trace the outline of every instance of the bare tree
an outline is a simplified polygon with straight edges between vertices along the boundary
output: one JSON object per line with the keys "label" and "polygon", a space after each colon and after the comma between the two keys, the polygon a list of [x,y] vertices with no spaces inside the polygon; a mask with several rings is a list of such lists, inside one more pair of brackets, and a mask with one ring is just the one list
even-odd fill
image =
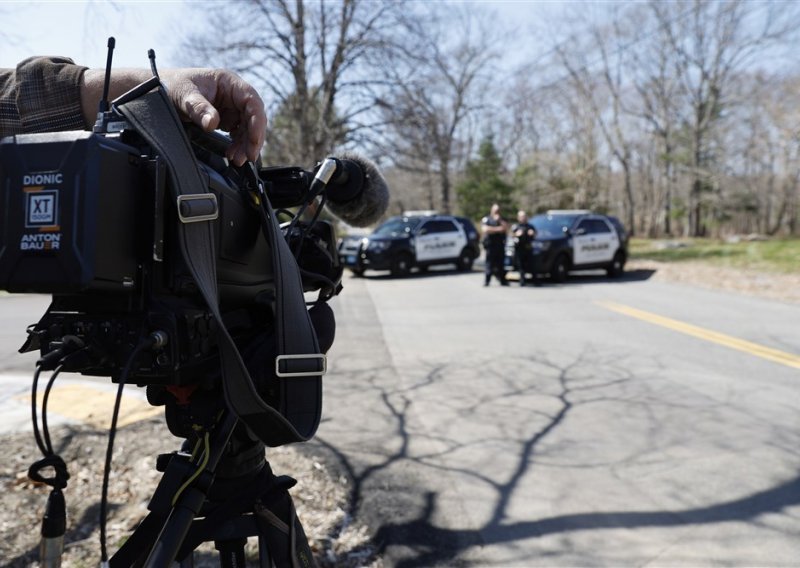
{"label": "bare tree", "polygon": [[[535,118],[539,126],[535,149],[519,150],[518,163],[534,174],[526,176],[525,189],[546,178],[537,156],[552,156],[578,188],[573,204],[598,204],[580,189],[587,182],[606,189],[605,202],[613,211],[622,211],[629,227],[655,234],[662,229],[671,235],[675,220],[687,234],[699,235],[730,222],[730,212],[737,209],[744,214],[757,202],[767,231],[791,220],[792,170],[777,150],[793,146],[787,138],[777,139],[778,124],[762,117],[752,134],[755,146],[750,149],[749,163],[761,166],[761,177],[755,186],[736,167],[735,142],[743,140],[742,114],[735,111],[740,104],[767,115],[767,109],[755,110],[755,105],[778,102],[763,89],[755,89],[753,73],[765,55],[776,56],[776,46],[788,46],[798,18],[793,6],[780,5],[781,14],[773,4],[737,2],[695,2],[628,5],[587,18],[585,7],[571,22],[577,32],[555,43],[551,51],[563,73],[537,80],[541,73],[531,73],[527,92],[539,94]],[[542,94],[557,88],[556,103],[542,104]],[[780,92],[784,105],[797,104],[789,90]],[[563,135],[572,136],[567,142],[558,139]]]}
{"label": "bare tree", "polygon": [[[572,85],[582,100],[591,110],[609,151],[622,169],[626,224],[633,235],[635,228],[635,196],[632,184],[633,154],[633,134],[626,124],[626,93],[630,79],[623,73],[627,67],[623,47],[629,39],[620,26],[620,20],[614,18],[612,26],[591,26],[588,35],[589,46],[583,45],[576,36],[568,53],[564,43],[556,47],[556,53],[569,75]],[[585,59],[585,53],[596,55],[600,65],[598,71]]]}
{"label": "bare tree", "polygon": [[266,93],[274,119],[269,131],[266,150],[270,161],[284,161],[307,164],[323,157],[334,148],[357,137],[374,102],[369,86],[380,79],[367,64],[372,51],[381,49],[387,35],[392,29],[392,17],[398,6],[391,2],[360,0],[315,3],[305,0],[248,0],[227,5],[225,18],[215,19],[210,28],[189,38],[185,45],[192,59],[225,66],[252,80]]}
{"label": "bare tree", "polygon": [[772,235],[782,232],[793,232],[796,226],[798,183],[800,175],[800,150],[797,126],[800,122],[800,92],[797,78],[771,77],[761,73],[740,76],[740,88],[746,91],[747,97],[741,103],[734,120],[726,133],[726,144],[731,150],[730,170],[731,185],[736,189],[726,204],[732,215],[733,227],[746,232],[756,231]]}
{"label": "bare tree", "polygon": [[[632,83],[638,95],[632,113],[644,121],[644,128],[649,129],[657,142],[656,161],[661,163],[662,168],[661,183],[664,187],[659,200],[662,213],[663,230],[668,235],[672,235],[673,202],[676,179],[676,163],[678,159],[676,135],[679,121],[677,107],[678,103],[679,81],[674,72],[674,52],[657,27],[647,39],[641,48],[630,50]],[[647,20],[647,15],[637,8],[632,14],[638,21]]]}
{"label": "bare tree", "polygon": [[[709,2],[702,0],[693,0],[689,13],[684,17],[685,3],[651,2],[650,6],[662,33],[674,53],[674,71],[681,84],[683,126],[689,145],[689,164],[691,179],[691,188],[689,193],[688,224],[691,235],[700,236],[706,233],[706,208],[703,202],[704,193],[713,188],[712,175],[714,166],[712,142],[715,129],[723,117],[723,109],[730,102],[730,86],[736,74],[757,55],[763,53],[793,30],[794,23],[791,18],[777,18],[777,10],[784,10],[784,5],[753,4],[737,0],[725,2]],[[760,23],[754,20],[755,9],[759,9]]]}
{"label": "bare tree", "polygon": [[439,179],[439,207],[447,213],[451,210],[452,165],[457,159],[464,156],[463,140],[459,138],[469,117],[481,107],[480,97],[487,81],[491,62],[496,56],[492,49],[492,35],[479,19],[477,10],[455,12],[451,6],[445,19],[436,10],[440,7],[434,6],[424,17],[417,13],[404,21],[402,37],[414,39],[396,44],[382,66],[389,74],[388,86],[380,100],[383,117],[390,126],[387,132],[387,146],[399,167],[425,174],[433,173]]}

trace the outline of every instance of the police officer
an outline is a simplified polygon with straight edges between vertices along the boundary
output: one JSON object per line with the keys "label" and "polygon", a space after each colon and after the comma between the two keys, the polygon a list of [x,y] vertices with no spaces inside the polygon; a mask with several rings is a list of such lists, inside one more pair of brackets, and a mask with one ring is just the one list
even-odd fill
{"label": "police officer", "polygon": [[526,286],[526,272],[530,268],[532,273],[534,286],[538,286],[537,273],[536,258],[533,254],[533,244],[536,234],[535,227],[529,223],[527,215],[523,209],[517,212],[517,223],[513,225],[511,230],[514,242],[515,255],[520,277],[520,286]]}
{"label": "police officer", "polygon": [[501,216],[500,206],[496,203],[491,206],[490,214],[482,219],[482,227],[481,227],[483,238],[482,242],[486,252],[485,273],[485,281],[484,286],[488,286],[490,282],[492,274],[494,274],[502,286],[508,286],[505,276],[504,261],[506,234],[508,230],[508,224],[505,219]]}

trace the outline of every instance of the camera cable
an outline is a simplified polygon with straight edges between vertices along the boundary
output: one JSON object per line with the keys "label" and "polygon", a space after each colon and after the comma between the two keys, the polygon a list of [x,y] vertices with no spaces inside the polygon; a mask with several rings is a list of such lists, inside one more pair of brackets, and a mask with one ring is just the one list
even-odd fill
{"label": "camera cable", "polygon": [[[74,354],[83,350],[85,346],[81,339],[72,335],[64,335],[60,342],[52,344],[56,346],[37,361],[36,368],[33,378],[31,398],[32,422],[35,440],[43,456],[47,456],[53,453],[52,447],[47,427],[46,414],[47,403],[52,386],[56,378],[65,367],[64,363]],[[43,400],[42,415],[42,433],[40,433],[37,411],[38,386],[40,374],[44,369],[54,369],[53,373],[47,384]]]}
{"label": "camera cable", "polygon": [[[51,487],[46,504],[41,526],[40,565],[47,567],[60,565],[63,548],[63,540],[66,529],[66,507],[63,491],[70,477],[63,459],[53,451],[47,423],[47,403],[53,383],[63,368],[63,364],[56,367],[47,384],[42,405],[42,431],[39,430],[37,411],[38,381],[43,367],[41,362],[37,365],[32,384],[32,420],[35,440],[44,458],[33,463],[28,470],[28,477],[35,482],[45,484]],[[51,476],[44,476],[44,470],[53,471]]]}
{"label": "camera cable", "polygon": [[[295,214],[286,209],[280,209],[275,212],[277,217],[281,215],[287,215],[290,219],[281,225],[281,229],[293,255],[298,262],[302,252],[302,246],[311,229],[318,219],[324,204],[325,199],[324,195],[320,202],[313,217],[309,222],[300,224],[299,220],[305,210],[305,206]],[[297,228],[297,233],[294,232]]]}
{"label": "camera cable", "polygon": [[42,432],[44,439],[44,443],[48,454],[54,454],[53,450],[47,421],[47,408],[50,394],[55,380],[64,369],[64,365],[59,365],[54,371],[49,379],[44,392],[42,407]]}
{"label": "camera cable", "polygon": [[107,540],[106,526],[108,502],[108,489],[113,449],[123,390],[136,360],[143,351],[165,345],[167,340],[167,334],[157,331],[141,340],[131,353],[119,378],[119,384],[113,410],[104,465],[103,477],[100,506],[100,532],[101,564],[104,568],[108,566]]}
{"label": "camera cable", "polygon": [[[171,503],[174,508],[184,490],[192,484],[206,468],[208,464],[210,456],[210,438],[209,433],[207,430],[204,434],[202,441],[203,449],[202,458],[198,465],[196,470],[180,487],[175,493]],[[193,459],[196,459],[201,440],[198,440],[198,444],[193,452]]]}
{"label": "camera cable", "polygon": [[36,366],[32,382],[31,405],[32,424],[34,436],[36,443],[41,453],[46,457],[50,452],[44,442],[39,427],[39,422],[37,408],[38,384],[40,375],[43,369],[41,364]]}

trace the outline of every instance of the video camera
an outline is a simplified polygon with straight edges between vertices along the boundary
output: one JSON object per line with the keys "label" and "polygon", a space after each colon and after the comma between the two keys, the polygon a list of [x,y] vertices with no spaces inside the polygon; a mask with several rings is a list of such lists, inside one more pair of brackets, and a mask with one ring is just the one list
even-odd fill
{"label": "video camera", "polygon": [[[69,477],[65,463],[54,451],[47,428],[46,405],[53,382],[62,371],[109,377],[119,385],[109,436],[100,506],[101,560],[107,562],[105,518],[115,428],[122,389],[128,381],[147,387],[148,402],[164,406],[169,431],[185,440],[181,451],[159,456],[156,468],[164,473],[148,506],[150,513],[110,561],[112,566],[165,566],[186,559],[200,542],[214,540],[225,564],[234,557],[243,563],[246,538],[258,535],[262,565],[297,565],[312,565],[311,552],[287,491],[295,481],[271,473],[263,447],[308,440],[315,432],[321,416],[321,381],[336,325],[327,301],[341,290],[342,268],[336,250],[334,225],[318,218],[324,206],[352,225],[368,225],[378,220],[388,204],[388,188],[373,163],[355,155],[326,159],[310,172],[299,167],[234,166],[224,158],[229,138],[183,124],[158,77],[154,52],[150,51],[152,78],[109,103],[107,97],[114,40],[110,38],[105,90],[94,132],[73,131],[14,135],[0,141],[0,291],[52,294],[52,303],[40,321],[28,328],[28,339],[21,351],[40,351],[32,386],[33,430],[43,457],[31,466],[28,477],[52,487],[43,520],[41,558],[45,563],[61,558],[67,513],[62,492]],[[37,416],[37,384],[42,370],[53,371],[43,394],[41,436]],[[307,303],[305,293],[319,292],[316,300]]]}
{"label": "video camera", "polygon": [[[270,243],[266,241],[255,205],[241,169],[230,166],[203,145],[203,139],[195,132],[193,145],[207,190],[204,198],[171,200],[164,160],[152,152],[134,130],[126,129],[117,134],[78,132],[18,135],[0,140],[0,174],[4,207],[0,240],[0,288],[13,292],[52,293],[54,301],[47,314],[32,330],[28,349],[41,349],[45,358],[66,335],[75,335],[96,349],[89,365],[74,369],[87,374],[110,375],[121,369],[140,333],[163,329],[171,337],[168,346],[154,359],[141,358],[133,375],[139,383],[183,383],[207,357],[216,332],[179,249],[175,218],[180,223],[209,222],[213,227],[220,308],[231,317],[259,305],[267,307],[274,293]],[[335,235],[331,223],[316,221],[311,226],[297,222],[288,238],[303,245],[298,264],[313,264],[317,279],[309,275],[304,282],[304,292],[321,286],[326,298],[338,292],[341,269],[334,250]],[[258,174],[267,179],[267,195],[276,194],[280,208],[304,205],[312,177],[298,168],[261,168]]]}
{"label": "video camera", "polygon": [[[30,327],[23,351],[40,350],[42,367],[110,377],[117,382],[130,362],[125,380],[142,385],[180,386],[216,380],[208,365],[220,365],[220,334],[229,334],[237,346],[227,360],[238,358],[251,339],[273,335],[279,322],[290,339],[303,318],[311,319],[314,349],[293,353],[273,337],[276,362],[274,371],[238,386],[223,377],[226,399],[244,401],[255,392],[297,428],[301,440],[311,436],[319,420],[320,377],[324,372],[324,353],[333,341],[333,314],[324,302],[340,291],[342,270],[336,250],[334,226],[316,216],[303,220],[303,214],[312,202],[321,209],[327,199],[347,220],[370,223],[382,214],[389,193],[375,166],[361,158],[327,159],[310,172],[298,167],[233,166],[223,157],[228,138],[182,125],[167,100],[157,76],[106,105],[93,132],[74,131],[16,135],[0,140],[0,290],[53,294],[52,304],[38,323]],[[303,292],[320,291],[314,306],[307,312]],[[241,403],[236,415],[257,414],[264,409]],[[137,344],[150,337],[150,349],[131,359]],[[291,406],[302,408],[304,432],[299,431]],[[279,226],[275,212],[291,215],[291,220]],[[294,439],[263,440],[269,434],[258,436],[270,446]],[[208,249],[197,255],[197,240],[206,241]],[[145,112],[134,113],[135,105],[144,105]],[[300,207],[294,216],[285,209]]]}

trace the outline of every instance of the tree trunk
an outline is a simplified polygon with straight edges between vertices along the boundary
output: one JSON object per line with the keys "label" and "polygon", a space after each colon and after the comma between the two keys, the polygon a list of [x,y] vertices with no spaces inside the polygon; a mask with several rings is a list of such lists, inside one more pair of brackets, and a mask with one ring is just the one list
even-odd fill
{"label": "tree trunk", "polygon": [[449,151],[447,155],[440,156],[440,173],[441,207],[441,212],[445,214],[451,214],[450,199],[450,193],[449,162]]}
{"label": "tree trunk", "polygon": [[624,176],[624,185],[626,201],[627,217],[626,221],[632,237],[635,233],[635,200],[633,192],[629,160],[627,158],[620,161],[623,168]]}
{"label": "tree trunk", "polygon": [[666,185],[664,203],[664,230],[666,235],[672,237],[672,194],[674,178],[674,167],[672,161],[672,146],[668,142],[665,146],[665,155],[666,159],[665,166],[665,181]]}

